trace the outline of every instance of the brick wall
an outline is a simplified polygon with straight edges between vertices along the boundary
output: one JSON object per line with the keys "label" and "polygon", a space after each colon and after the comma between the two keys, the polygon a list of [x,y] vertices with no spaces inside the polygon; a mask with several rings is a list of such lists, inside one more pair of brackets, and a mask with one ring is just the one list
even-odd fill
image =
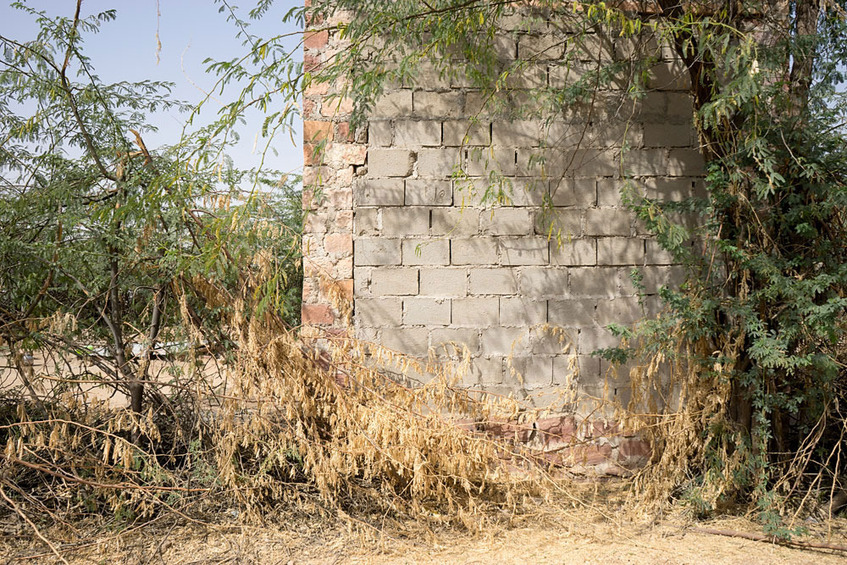
{"label": "brick wall", "polygon": [[[415,356],[437,355],[449,341],[465,344],[473,356],[474,367],[465,384],[500,393],[510,393],[542,405],[573,385],[585,397],[600,395],[607,365],[589,354],[596,349],[617,344],[605,325],[630,323],[657,310],[657,287],[677,283],[682,274],[621,203],[620,189],[625,177],[647,196],[680,199],[701,188],[703,166],[692,127],[687,72],[664,50],[655,48],[659,59],[649,79],[647,96],[635,103],[611,87],[598,92],[591,107],[575,108],[555,121],[493,119],[481,110],[480,93],[460,80],[445,79],[424,65],[415,85],[394,85],[376,102],[365,131],[349,132],[350,101],[333,99],[332,86],[312,87],[304,94],[305,186],[319,186],[320,200],[308,190],[303,203],[311,210],[304,239],[306,257],[303,319],[306,326],[341,329],[345,322],[344,299],[353,301],[352,322],[357,335]],[[574,79],[580,65],[562,68],[553,32],[542,27],[529,32],[505,33],[496,40],[504,58],[534,52],[537,63],[524,77],[513,80],[506,104],[526,103],[520,89],[541,85],[560,86]],[[585,66],[627,57],[632,42],[588,36],[579,43]],[[318,65],[338,48],[335,38],[325,32],[306,36],[305,66]],[[492,206],[481,201],[492,169],[504,177],[508,201]],[[629,275],[635,266],[641,269],[648,298],[641,305]],[[321,156],[315,158],[310,150],[318,140],[327,144]],[[626,401],[626,386],[612,391]],[[574,360],[579,374],[572,379]]]}

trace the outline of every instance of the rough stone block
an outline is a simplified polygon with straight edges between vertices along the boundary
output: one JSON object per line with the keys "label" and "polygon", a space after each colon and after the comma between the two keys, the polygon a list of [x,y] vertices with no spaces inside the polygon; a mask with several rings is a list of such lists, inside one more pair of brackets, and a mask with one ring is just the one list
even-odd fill
{"label": "rough stone block", "polygon": [[401,262],[401,245],[400,240],[396,239],[374,238],[360,238],[355,240],[354,245],[354,257],[355,265],[372,265],[376,266],[383,265],[399,265]]}
{"label": "rough stone block", "polygon": [[516,273],[513,269],[470,269],[470,295],[512,294],[516,292],[518,285]]}
{"label": "rough stone block", "polygon": [[418,357],[423,357],[427,355],[428,351],[428,329],[424,328],[392,328],[391,330],[382,332],[380,344],[390,349],[396,350],[406,354]]}
{"label": "rough stone block", "polygon": [[578,297],[605,297],[612,298],[619,295],[618,269],[611,267],[584,267],[586,268],[571,269],[569,280],[569,285],[571,296]]}
{"label": "rough stone block", "polygon": [[382,233],[387,236],[396,236],[427,235],[429,231],[430,218],[429,209],[422,207],[391,207],[382,210]]}
{"label": "rough stone block", "polygon": [[645,257],[644,240],[618,237],[612,237],[608,238],[602,238],[597,241],[597,264],[602,266],[611,265],[643,265]]}
{"label": "rough stone block", "polygon": [[550,241],[550,253],[552,265],[572,266],[592,266],[597,264],[597,241],[592,238],[587,239],[564,239],[560,242],[554,239]]}
{"label": "rough stone block", "polygon": [[454,170],[461,165],[460,151],[455,148],[442,148],[438,149],[422,149],[418,152],[417,173],[420,178],[449,178],[453,174]]}
{"label": "rough stone block", "polygon": [[514,357],[509,361],[507,359],[507,370],[513,379],[521,384],[523,388],[531,390],[536,388],[552,385],[553,368],[552,357],[532,356],[530,357]]}
{"label": "rough stone block", "polygon": [[523,296],[536,298],[545,297],[559,297],[567,293],[568,283],[568,270],[563,268],[535,267],[522,269],[520,288]]}
{"label": "rough stone block", "polygon": [[451,322],[451,301],[448,299],[424,298],[406,298],[404,301],[403,323],[407,325],[449,325]]}
{"label": "rough stone block", "polygon": [[453,196],[451,182],[447,180],[407,179],[405,182],[405,204],[408,206],[419,206],[423,205],[440,206],[451,206]]}
{"label": "rough stone block", "polygon": [[402,243],[402,259],[404,265],[446,265],[450,264],[450,242],[447,240],[415,240],[405,239]]}
{"label": "rough stone block", "polygon": [[595,313],[596,301],[589,299],[565,299],[561,300],[548,300],[548,318],[550,324],[561,327],[568,328],[590,327],[595,325]]}
{"label": "rough stone block", "polygon": [[499,298],[464,298],[452,300],[452,325],[459,327],[489,327],[499,325]]}
{"label": "rough stone block", "polygon": [[498,263],[498,241],[493,238],[470,238],[468,239],[454,239],[451,243],[451,263],[454,265],[493,265]]}
{"label": "rough stone block", "polygon": [[404,203],[404,180],[399,179],[360,179],[354,183],[354,201],[356,206],[402,206]]}
{"label": "rough stone block", "polygon": [[468,280],[467,270],[463,268],[422,268],[420,271],[420,294],[427,296],[462,297],[467,296]]}
{"label": "rough stone block", "polygon": [[501,263],[504,265],[514,266],[523,265],[540,265],[547,264],[549,260],[549,251],[547,239],[542,237],[525,237],[527,236],[516,239],[512,238],[500,238],[498,242],[500,249]]}
{"label": "rough stone block", "polygon": [[431,218],[432,234],[452,237],[463,236],[473,236],[479,234],[479,225],[480,211],[472,208],[451,208],[447,209],[434,209],[431,213]]}
{"label": "rough stone block", "polygon": [[418,293],[418,270],[414,268],[376,268],[371,273],[371,281],[370,288],[372,296],[401,295],[414,295]]}
{"label": "rough stone block", "polygon": [[412,90],[401,90],[385,94],[376,100],[371,114],[372,118],[390,118],[404,116],[409,116],[412,112]]}
{"label": "rough stone block", "polygon": [[481,230],[483,234],[496,235],[529,235],[533,233],[533,226],[532,217],[529,210],[525,208],[495,208],[493,209],[484,211],[480,214],[481,224]]}
{"label": "rough stone block", "polygon": [[511,355],[525,355],[529,354],[529,332],[527,328],[507,327],[493,327],[484,329],[483,328],[481,342],[482,350],[483,354],[490,355],[510,356]]}
{"label": "rough stone block", "polygon": [[630,236],[632,231],[631,225],[633,218],[632,213],[624,209],[606,208],[596,208],[586,210],[585,221],[585,235],[590,236]]}
{"label": "rough stone block", "polygon": [[368,152],[368,175],[373,178],[388,177],[406,177],[411,174],[415,163],[415,153],[411,151],[403,149],[391,149],[371,148]]}
{"label": "rough stone block", "polygon": [[354,316],[357,326],[368,327],[392,327],[401,325],[402,321],[402,301],[398,298],[357,298],[354,302]]}
{"label": "rough stone block", "polygon": [[502,326],[517,326],[522,327],[538,325],[547,323],[548,319],[548,302],[545,300],[534,300],[522,297],[504,297],[500,299],[500,322]]}
{"label": "rough stone block", "polygon": [[439,146],[441,143],[441,123],[437,121],[417,121],[404,120],[395,122],[394,131],[394,145],[398,147],[403,147],[414,148],[424,146]]}
{"label": "rough stone block", "polygon": [[475,123],[465,120],[451,120],[443,122],[443,142],[445,146],[457,147],[462,146],[486,146],[490,144],[490,124],[486,122],[479,123]]}
{"label": "rough stone block", "polygon": [[368,125],[368,143],[372,146],[390,146],[393,142],[393,129],[390,121],[381,120],[379,121],[370,121]]}
{"label": "rough stone block", "polygon": [[413,101],[414,114],[426,118],[456,118],[462,115],[463,104],[462,103],[462,93],[454,91],[446,92],[432,92],[418,90],[414,92]]}

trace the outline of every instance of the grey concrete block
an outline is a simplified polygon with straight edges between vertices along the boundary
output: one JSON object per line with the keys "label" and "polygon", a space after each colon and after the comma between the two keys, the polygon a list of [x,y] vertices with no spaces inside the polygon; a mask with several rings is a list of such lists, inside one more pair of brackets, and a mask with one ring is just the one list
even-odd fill
{"label": "grey concrete block", "polygon": [[450,242],[447,240],[417,240],[405,239],[402,243],[402,261],[404,265],[446,265],[450,264]]}
{"label": "grey concrete block", "polygon": [[504,297],[500,299],[500,322],[502,326],[518,326],[523,327],[544,324],[548,322],[548,301],[544,300],[533,300],[528,298],[517,296],[519,297]]}
{"label": "grey concrete block", "polygon": [[414,152],[403,149],[393,149],[371,148],[368,152],[368,174],[370,178],[393,177],[406,177],[411,174],[415,163],[416,156]]}
{"label": "grey concrete block", "polygon": [[423,121],[397,120],[394,126],[394,145],[398,147],[407,148],[415,148],[425,146],[433,147],[441,145],[441,123],[438,121]]}
{"label": "grey concrete block", "polygon": [[654,240],[646,240],[646,265],[669,265],[675,262],[672,254],[663,248]]}
{"label": "grey concrete block", "polygon": [[399,265],[401,262],[401,243],[399,239],[372,238],[359,238],[354,241],[354,261],[355,265],[372,265],[376,266],[383,265]]}
{"label": "grey concrete block", "polygon": [[667,174],[671,176],[679,176],[690,177],[704,174],[705,168],[705,161],[703,156],[698,149],[672,149],[669,154]]}
{"label": "grey concrete block", "polygon": [[456,118],[462,116],[463,104],[462,93],[457,91],[441,92],[434,92],[415,90],[413,98],[414,115],[424,117],[429,119],[438,118]]}
{"label": "grey concrete block", "polygon": [[392,145],[393,141],[393,128],[391,122],[386,120],[381,120],[377,121],[373,120],[368,123],[368,143],[372,146],[380,146],[384,147]]}
{"label": "grey concrete block", "polygon": [[689,71],[681,61],[677,60],[668,62],[661,62],[655,65],[650,69],[647,84],[648,88],[659,90],[678,90],[687,92],[691,84]]}
{"label": "grey concrete block", "polygon": [[433,298],[406,298],[403,302],[403,322],[407,325],[425,325],[429,326],[440,325],[445,326],[451,324],[451,302],[449,299]]}
{"label": "grey concrete block", "polygon": [[592,266],[597,264],[597,241],[591,237],[587,239],[563,239],[560,241],[553,239],[550,242],[550,261],[552,265],[571,266]]}
{"label": "grey concrete block", "polygon": [[371,114],[372,118],[389,118],[403,116],[409,116],[412,112],[412,90],[402,90],[388,93],[380,97],[375,103]]}
{"label": "grey concrete block", "polygon": [[550,201],[554,207],[575,207],[584,208],[596,205],[597,196],[596,183],[595,179],[557,179],[550,182]]}
{"label": "grey concrete block", "polygon": [[490,144],[490,124],[486,122],[475,123],[467,120],[448,120],[443,123],[443,142],[445,146],[455,147],[466,146],[486,146]]}
{"label": "grey concrete block", "polygon": [[635,149],[627,152],[622,156],[622,168],[628,176],[656,176],[668,174],[668,163],[665,149]]}
{"label": "grey concrete block", "polygon": [[696,142],[697,136],[695,131],[690,124],[670,124],[664,123],[658,124],[650,123],[643,126],[643,143],[645,147],[689,147]]}
{"label": "grey concrete block", "polygon": [[556,326],[567,328],[592,327],[596,324],[595,318],[596,300],[588,299],[561,299],[561,300],[548,300],[548,315],[549,323]]}
{"label": "grey concrete block", "polygon": [[371,277],[370,291],[373,296],[402,295],[414,295],[418,294],[418,269],[414,268],[377,268],[372,270]]}
{"label": "grey concrete block", "polygon": [[537,234],[541,234],[549,237],[552,239],[563,239],[578,238],[582,235],[583,229],[582,225],[584,213],[583,209],[571,208],[542,209],[536,216],[535,221],[535,230]]}
{"label": "grey concrete block", "polygon": [[[576,382],[582,380],[582,378],[592,378],[588,375],[583,376],[580,369],[580,356],[568,355],[558,355],[553,357],[553,384],[557,386],[565,386],[569,387],[565,392],[571,392],[576,385]],[[599,374],[599,360],[596,365]],[[569,396],[565,394],[565,400]]]}
{"label": "grey concrete block", "polygon": [[374,236],[379,234],[379,208],[356,208],[354,212],[354,236]]}
{"label": "grey concrete block", "polygon": [[492,208],[494,209],[482,211],[480,215],[481,225],[481,233],[490,235],[529,235],[533,233],[533,224],[532,217],[529,210],[525,208]]}
{"label": "grey concrete block", "polygon": [[482,330],[481,347],[484,355],[495,356],[526,355],[530,353],[530,349],[529,332],[527,328],[507,327],[490,327]]}
{"label": "grey concrete block", "polygon": [[405,204],[408,206],[451,206],[453,199],[453,194],[451,182],[447,180],[407,179],[405,182]]}
{"label": "grey concrete block", "polygon": [[454,265],[493,265],[498,263],[498,243],[497,239],[491,238],[470,238],[468,239],[453,239],[451,243],[451,263]]}
{"label": "grey concrete block", "polygon": [[541,328],[533,328],[530,333],[530,350],[532,354],[561,356],[576,353],[578,332],[576,329],[550,328],[539,327]]}
{"label": "grey concrete block", "polygon": [[369,267],[357,267],[353,269],[354,291],[354,297],[358,298],[361,297],[370,297],[371,273],[373,269]]}
{"label": "grey concrete block", "polygon": [[693,107],[693,99],[690,93],[686,92],[669,92],[665,94],[667,101],[667,108],[666,121],[673,123],[691,123],[694,114]]}
{"label": "grey concrete block", "polygon": [[569,287],[571,296],[578,297],[607,297],[611,298],[620,295],[618,269],[613,267],[584,267],[586,268],[571,269],[569,280]]}
{"label": "grey concrete block", "polygon": [[597,264],[602,266],[615,265],[643,265],[645,258],[644,240],[619,237],[611,237],[607,238],[602,238],[597,241]]}
{"label": "grey concrete block", "polygon": [[511,121],[501,120],[493,123],[492,130],[492,144],[505,147],[539,147],[547,138],[547,132],[543,122],[539,120],[519,120]]}
{"label": "grey concrete block", "polygon": [[488,385],[497,385],[504,382],[504,362],[501,356],[487,358],[479,357],[473,360],[473,364],[470,371],[470,376],[474,384],[482,385],[488,390]]}
{"label": "grey concrete block", "polygon": [[533,34],[523,35],[519,36],[518,47],[518,56],[521,58],[529,58],[533,60],[556,60],[561,59],[566,48],[566,44],[567,39],[550,33],[545,33],[539,35]]}
{"label": "grey concrete block", "polygon": [[480,210],[471,208],[432,209],[431,215],[432,235],[455,237],[464,236],[473,236],[479,234],[479,226]]}
{"label": "grey concrete block", "polygon": [[461,157],[460,150],[456,148],[441,148],[437,149],[422,149],[418,152],[417,173],[420,178],[450,178],[455,170],[461,166]]}
{"label": "grey concrete block", "polygon": [[515,270],[506,268],[490,268],[488,269],[470,269],[469,286],[469,291],[471,295],[490,295],[495,294],[499,295],[512,294],[517,291],[518,284]]}
{"label": "grey concrete block", "polygon": [[539,267],[532,267],[522,269],[520,289],[523,296],[535,298],[548,297],[561,297],[567,293],[568,285],[568,270],[563,268]]}
{"label": "grey concrete block", "polygon": [[404,203],[404,181],[399,178],[395,179],[360,179],[354,182],[354,202],[356,206],[402,206]]}
{"label": "grey concrete block", "polygon": [[481,298],[477,297],[470,298],[456,299],[452,300],[452,324],[457,327],[479,327],[481,328],[499,325],[499,298]]}
{"label": "grey concrete block", "polygon": [[607,329],[600,327],[593,328],[583,328],[579,330],[578,343],[579,355],[589,355],[599,349],[617,347],[620,343],[620,338],[616,337]]}
{"label": "grey concrete block", "polygon": [[503,147],[494,147],[492,148],[477,148],[465,149],[465,156],[464,171],[471,176],[476,176],[487,177],[491,171],[495,171],[505,176],[511,176],[515,174],[516,168],[516,153],[515,149]]}
{"label": "grey concrete block", "polygon": [[380,344],[390,349],[396,350],[406,354],[418,357],[425,357],[428,353],[428,336],[429,330],[426,328],[392,328],[388,331],[383,331],[380,340]]}
{"label": "grey concrete block", "polygon": [[530,357],[514,357],[506,362],[506,370],[513,382],[518,382],[524,388],[530,390],[551,385],[552,381],[553,357],[544,357],[535,355]]}
{"label": "grey concrete block", "polygon": [[632,231],[631,225],[634,218],[632,213],[625,209],[605,208],[596,208],[586,210],[585,219],[585,236],[630,236]]}
{"label": "grey concrete block", "polygon": [[547,238],[541,237],[525,237],[518,238],[500,238],[498,242],[500,250],[501,264],[510,266],[527,265],[540,265],[547,264],[549,260],[549,251]]}
{"label": "grey concrete block", "polygon": [[421,268],[420,273],[420,294],[427,296],[462,297],[467,296],[468,280],[467,270],[463,268],[448,268],[440,267],[438,268]]}
{"label": "grey concrete block", "polygon": [[430,342],[432,347],[436,349],[436,353],[440,350],[450,353],[454,352],[446,346],[452,343],[464,345],[471,354],[478,354],[480,347],[480,343],[479,330],[474,328],[457,328],[450,327],[433,329],[430,334]]}
{"label": "grey concrete block", "polygon": [[429,209],[422,207],[390,207],[382,210],[382,233],[387,236],[401,236],[428,235],[429,231],[430,217]]}
{"label": "grey concrete block", "polygon": [[656,266],[642,269],[643,278],[642,283],[644,286],[644,292],[648,294],[654,294],[658,292],[661,287],[677,288],[685,281],[686,275],[685,268],[681,266]]}
{"label": "grey concrete block", "polygon": [[[597,206],[602,207],[622,207],[621,190],[627,182],[634,182],[621,179],[605,178],[597,179]],[[654,179],[648,179],[652,181]]]}
{"label": "grey concrete block", "polygon": [[597,302],[596,318],[599,325],[604,326],[612,324],[624,325],[628,326],[643,318],[645,313],[644,313],[637,297],[618,297],[613,299],[602,299]]}
{"label": "grey concrete block", "polygon": [[393,327],[401,325],[402,321],[402,301],[398,298],[359,298],[354,301],[354,316],[357,326],[368,327]]}

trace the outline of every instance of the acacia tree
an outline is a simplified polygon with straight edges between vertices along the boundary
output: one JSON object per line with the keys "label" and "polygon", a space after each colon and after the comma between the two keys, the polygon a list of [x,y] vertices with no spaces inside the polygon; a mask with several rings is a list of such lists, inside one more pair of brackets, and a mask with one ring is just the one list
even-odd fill
{"label": "acacia tree", "polygon": [[[667,312],[658,320],[644,322],[630,338],[638,350],[604,352],[616,360],[635,354],[670,358],[686,368],[687,417],[668,415],[658,418],[666,433],[655,438],[662,473],[673,469],[675,487],[694,474],[707,508],[723,494],[752,491],[765,506],[800,484],[787,479],[815,470],[813,486],[838,490],[844,469],[843,442],[847,355],[845,349],[847,273],[844,111],[842,68],[846,47],[844,2],[816,0],[610,2],[542,0],[313,0],[306,16],[318,29],[329,21],[349,45],[306,80],[337,84],[339,96],[352,96],[360,121],[390,81],[414,82],[418,63],[428,61],[444,76],[461,75],[481,91],[491,114],[507,118],[531,117],[554,120],[577,107],[589,112],[596,89],[615,83],[636,100],[647,91],[643,76],[656,59],[656,45],[672,51],[689,74],[694,121],[707,167],[707,197],[674,204],[648,199],[625,182],[622,196],[667,250],[689,269],[684,289],[664,289]],[[562,65],[576,65],[575,49],[584,38],[631,39],[631,55],[622,61],[598,59],[579,79],[560,87],[541,86],[530,89],[531,105],[498,104],[510,92],[509,77],[533,70],[531,56],[503,62],[494,40],[506,19],[521,19],[526,29],[550,26],[570,33],[563,42]],[[695,212],[699,219],[692,229],[672,220],[678,212]],[[672,444],[682,425],[695,440]]]}
{"label": "acacia tree", "polygon": [[[227,106],[218,121],[165,147],[148,149],[143,138],[151,129],[149,114],[160,111],[198,111],[171,97],[171,83],[149,82],[104,84],[84,50],[85,38],[116,17],[115,9],[85,17],[79,0],[71,17],[55,16],[16,3],[39,23],[38,37],[26,40],[0,35],[0,132],[0,334],[30,400],[46,415],[45,401],[92,378],[126,395],[136,417],[149,407],[168,405],[149,370],[154,355],[202,346],[220,350],[228,345],[221,304],[210,303],[196,285],[209,278],[231,287],[245,284],[258,252],[275,273],[258,293],[297,324],[299,288],[298,239],[300,215],[295,176],[287,178],[274,171],[239,171],[225,158],[232,126],[250,100]],[[29,352],[38,352],[49,377],[46,389],[35,382]]]}

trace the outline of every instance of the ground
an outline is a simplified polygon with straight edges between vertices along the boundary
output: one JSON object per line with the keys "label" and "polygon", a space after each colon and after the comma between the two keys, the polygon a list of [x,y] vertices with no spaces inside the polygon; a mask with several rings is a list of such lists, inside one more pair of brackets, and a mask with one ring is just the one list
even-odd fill
{"label": "ground", "polygon": [[[237,520],[202,523],[187,521],[160,522],[120,532],[99,531],[89,538],[79,530],[77,539],[63,538],[57,530],[42,532],[70,564],[193,564],[216,563],[249,564],[475,564],[546,564],[593,563],[606,565],[627,564],[762,564],[791,565],[812,564],[831,565],[847,563],[847,552],[792,548],[756,541],[699,533],[693,528],[717,528],[739,532],[762,532],[753,522],[743,518],[727,518],[695,523],[677,516],[647,522],[598,514],[596,509],[543,512],[537,522],[526,516],[510,528],[498,525],[474,534],[417,527],[376,529],[354,527],[355,522],[323,521],[308,523],[301,518],[264,526],[237,524]],[[53,563],[60,562],[45,544],[34,537],[27,525],[15,522],[16,516],[8,515],[0,523],[0,555],[5,555],[4,563]],[[809,534],[801,539],[847,546],[847,518],[828,522],[808,521]]]}

